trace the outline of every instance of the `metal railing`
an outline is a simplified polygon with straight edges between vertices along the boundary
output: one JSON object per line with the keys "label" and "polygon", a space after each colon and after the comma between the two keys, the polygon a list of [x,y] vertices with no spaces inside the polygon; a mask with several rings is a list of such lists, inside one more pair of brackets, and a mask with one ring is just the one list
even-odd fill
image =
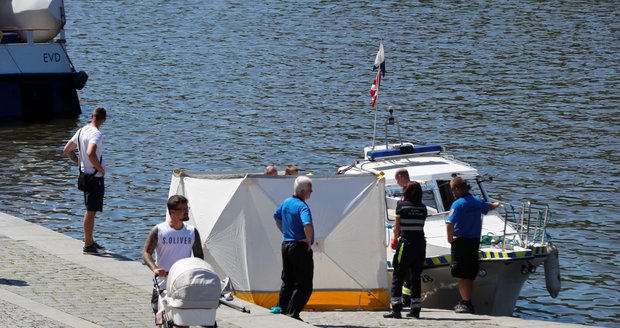
{"label": "metal railing", "polygon": [[[504,226],[502,248],[506,250],[506,243],[512,243],[522,247],[527,247],[536,244],[544,244],[547,237],[546,232],[546,227],[550,213],[548,204],[536,203],[528,201],[516,207],[509,204],[505,204],[500,208],[500,212],[504,218]],[[507,232],[509,225],[517,232],[511,233]],[[512,240],[508,236],[513,236]]]}

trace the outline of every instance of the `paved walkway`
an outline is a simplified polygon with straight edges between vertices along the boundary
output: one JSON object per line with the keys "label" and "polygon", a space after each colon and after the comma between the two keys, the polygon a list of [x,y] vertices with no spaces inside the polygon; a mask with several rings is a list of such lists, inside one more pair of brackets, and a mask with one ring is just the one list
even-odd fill
{"label": "paved walkway", "polygon": [[[149,303],[152,287],[152,272],[141,263],[119,256],[95,256],[82,254],[82,242],[32,223],[0,213],[0,326],[53,328],[60,327],[153,327],[153,318]],[[242,313],[222,305],[216,313],[219,327],[348,327],[352,328],[373,327],[407,327],[423,325],[427,327],[448,327],[457,325],[461,327],[530,327],[571,326],[547,321],[533,321],[507,317],[460,315],[444,310],[423,309],[422,320],[411,320],[382,319],[382,312],[301,312],[305,323],[280,315],[269,314],[267,310],[259,306],[236,300],[240,304],[250,309],[251,314]]]}

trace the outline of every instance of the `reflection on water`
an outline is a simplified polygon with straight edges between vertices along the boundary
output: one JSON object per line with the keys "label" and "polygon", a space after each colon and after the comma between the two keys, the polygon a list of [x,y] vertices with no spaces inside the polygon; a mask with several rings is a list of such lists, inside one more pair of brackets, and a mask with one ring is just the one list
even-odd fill
{"label": "reflection on water", "polygon": [[[73,215],[72,204],[67,203],[63,195],[70,186],[67,178],[69,174],[68,165],[63,165],[62,161],[63,157],[62,153],[63,141],[75,127],[77,122],[73,120],[59,120],[50,122],[25,125],[4,125],[0,127],[0,157],[4,163],[0,167],[0,175],[2,179],[0,186],[0,202],[2,206],[2,211],[15,214],[25,219],[41,222],[50,221],[67,221]],[[77,177],[77,167],[74,173]]]}
{"label": "reflection on water", "polygon": [[105,211],[97,216],[97,239],[115,251],[137,259],[149,228],[162,219],[172,169],[261,171],[265,165],[295,163],[307,172],[330,173],[360,157],[373,132],[368,90],[372,81],[371,68],[380,38],[384,40],[388,73],[382,82],[378,109],[394,108],[403,128],[403,138],[421,143],[444,145],[453,155],[496,177],[490,186],[492,195],[503,201],[537,200],[549,202],[552,212],[550,233],[559,246],[564,288],[556,300],[547,295],[542,267],[526,284],[516,310],[516,316],[610,326],[620,325],[614,306],[620,302],[618,245],[620,162],[620,121],[618,81],[620,64],[618,4],[612,1],[528,2],[313,2],[295,5],[279,1],[237,3],[188,0],[182,3],[166,1],[134,2],[66,2],[68,50],[76,67],[89,72],[89,83],[80,93],[84,114],[78,119],[26,125],[0,126],[0,210],[81,239],[82,198],[75,187],[76,167],[61,155],[65,141],[85,122],[92,107],[104,105],[110,116],[103,128],[107,166]]}

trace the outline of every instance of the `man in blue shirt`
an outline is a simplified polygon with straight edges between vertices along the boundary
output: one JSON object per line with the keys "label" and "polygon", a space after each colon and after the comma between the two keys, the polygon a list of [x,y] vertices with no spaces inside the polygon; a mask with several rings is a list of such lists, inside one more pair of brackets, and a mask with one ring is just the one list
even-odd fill
{"label": "man in blue shirt", "polygon": [[294,195],[283,201],[274,212],[274,217],[277,227],[283,234],[283,242],[281,247],[283,268],[281,277],[282,283],[277,306],[271,309],[274,314],[280,311],[284,314],[301,321],[299,315],[312,294],[314,265],[313,260],[313,253],[311,247],[314,241],[314,234],[311,211],[305,201],[310,198],[311,193],[313,192],[311,179],[305,176],[299,176],[294,182]]}
{"label": "man in blue shirt", "polygon": [[447,227],[447,235],[448,241],[451,245],[451,251],[452,259],[451,270],[452,276],[457,278],[458,286],[462,301],[455,306],[455,312],[460,313],[474,313],[474,309],[471,301],[471,294],[473,287],[473,283],[479,271],[479,264],[478,260],[482,222],[482,215],[488,213],[488,211],[496,208],[501,204],[497,203],[488,203],[478,197],[471,195],[466,181],[461,177],[454,177],[450,183],[451,190],[456,200],[455,200],[450,209],[450,213],[446,221]]}

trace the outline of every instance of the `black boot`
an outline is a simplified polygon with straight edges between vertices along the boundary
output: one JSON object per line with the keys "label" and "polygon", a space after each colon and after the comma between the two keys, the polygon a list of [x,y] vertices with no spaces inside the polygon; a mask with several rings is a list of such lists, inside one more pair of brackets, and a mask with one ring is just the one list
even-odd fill
{"label": "black boot", "polygon": [[394,303],[393,302],[392,307],[390,312],[383,315],[384,318],[393,318],[400,319],[402,318],[401,313],[402,307],[403,307],[402,303]]}
{"label": "black boot", "polygon": [[406,315],[407,317],[419,319],[420,317],[420,308],[411,308],[409,312]]}
{"label": "black boot", "polygon": [[410,307],[410,311],[407,313],[407,317],[410,317],[418,319],[420,318],[421,304],[421,299],[419,298],[414,298],[416,299],[411,299]]}

